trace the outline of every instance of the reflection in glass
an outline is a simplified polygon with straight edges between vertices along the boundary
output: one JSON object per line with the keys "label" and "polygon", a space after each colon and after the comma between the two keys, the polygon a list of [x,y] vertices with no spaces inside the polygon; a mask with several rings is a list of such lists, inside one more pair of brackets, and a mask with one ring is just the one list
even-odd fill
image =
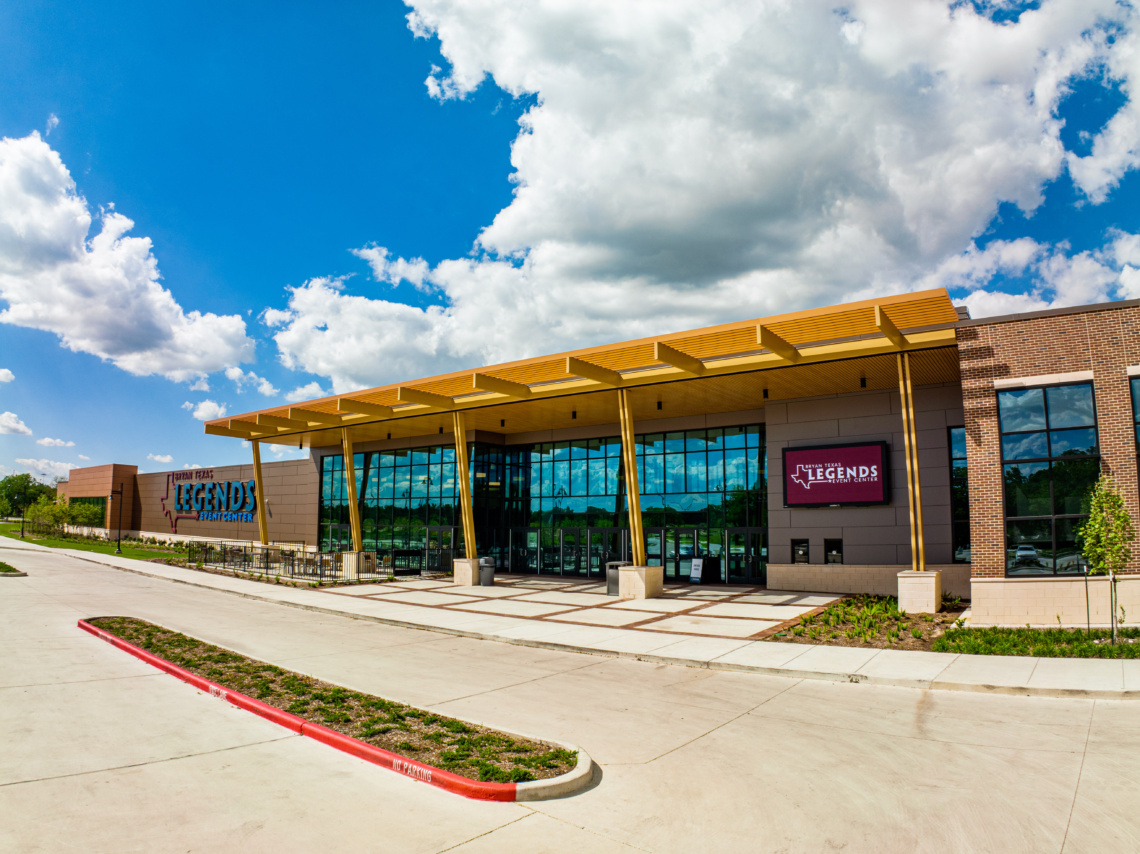
{"label": "reflection in glass", "polygon": [[1093,398],[1091,385],[1084,385],[1050,387],[1045,390],[1048,407],[1049,426],[1054,429],[1069,427],[1091,426],[1094,422]]}
{"label": "reflection in glass", "polygon": [[1025,516],[1039,516],[1050,515],[1052,511],[1050,495],[1049,462],[1012,464],[1004,466],[1005,496],[1006,508],[1005,513],[1006,517]]}
{"label": "reflection in glass", "polygon": [[1053,464],[1054,514],[1067,515],[1088,513],[1091,500],[1091,493],[1099,474],[1099,462],[1093,458],[1057,460]]}
{"label": "reflection in glass", "polygon": [[999,392],[997,396],[999,408],[1001,428],[1002,432],[1009,432],[1033,430],[1041,430],[1046,428],[1043,389],[1024,389]]}
{"label": "reflection in glass", "polygon": [[1091,428],[1050,432],[1049,436],[1051,455],[1055,457],[1082,454],[1097,454],[1097,448],[1096,431]]}
{"label": "reflection in glass", "polygon": [[1053,574],[1052,546],[1052,524],[1050,520],[1007,522],[1006,543],[1007,576]]}
{"label": "reflection in glass", "polygon": [[1045,432],[1006,435],[1002,437],[1002,454],[1004,460],[1040,459],[1049,457],[1047,437]]}

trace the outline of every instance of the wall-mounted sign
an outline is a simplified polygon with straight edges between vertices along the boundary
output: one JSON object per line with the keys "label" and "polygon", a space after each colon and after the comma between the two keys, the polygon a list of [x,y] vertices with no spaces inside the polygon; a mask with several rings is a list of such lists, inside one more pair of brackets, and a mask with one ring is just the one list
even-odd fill
{"label": "wall-mounted sign", "polygon": [[886,442],[783,448],[784,486],[784,507],[815,507],[841,505],[871,505],[886,504],[890,501],[889,468],[889,446]]}
{"label": "wall-mounted sign", "polygon": [[[173,472],[168,475],[166,493],[161,499],[165,515],[170,519],[172,532],[176,533],[178,520],[187,518],[202,521],[239,522],[253,522],[256,509],[255,481],[232,481],[214,482],[212,470],[203,469],[183,472]],[[172,506],[168,506],[171,485],[174,489]]]}

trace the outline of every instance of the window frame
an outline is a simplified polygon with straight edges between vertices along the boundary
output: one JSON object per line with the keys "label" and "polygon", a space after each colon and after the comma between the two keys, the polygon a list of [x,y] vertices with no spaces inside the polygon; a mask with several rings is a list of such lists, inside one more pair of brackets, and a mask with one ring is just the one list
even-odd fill
{"label": "window frame", "polygon": [[[971,521],[969,511],[969,471],[968,456],[956,457],[954,451],[953,431],[960,430],[965,434],[965,425],[960,425],[947,426],[947,440],[948,466],[950,478],[951,500],[950,504],[951,510],[951,551],[952,563],[968,565],[972,562],[970,558],[961,559],[957,557],[957,539],[956,530],[964,524],[966,535],[966,550],[971,552]],[[966,462],[966,493],[967,497],[966,516],[964,520],[957,519],[954,515],[954,478],[955,462],[960,460]],[[1004,495],[1003,497],[1003,520],[1004,518]],[[1004,473],[1003,475],[1003,490],[1004,488]]]}
{"label": "window frame", "polygon": [[[1002,494],[1003,565],[1005,577],[1040,579],[1081,577],[1087,573],[1087,565],[1081,560],[1082,571],[1060,573],[1057,567],[1057,527],[1060,520],[1079,520],[1088,518],[1088,513],[1058,513],[1055,489],[1054,464],[1060,461],[1072,460],[1073,457],[1053,456],[1051,433],[1071,429],[1091,429],[1087,427],[1052,427],[1048,401],[1048,390],[1088,386],[1091,398],[1092,429],[1096,440],[1096,454],[1079,455],[1079,459],[1093,460],[1099,473],[1102,459],[1095,380],[1084,379],[1078,381],[995,389],[994,399],[998,423],[997,437]],[[1006,474],[1006,466],[1044,463],[1049,466],[1049,503],[1051,514],[1007,515],[1009,497]],[[1050,528],[1051,570],[1011,575],[1009,532],[1009,524],[1019,522],[1047,522]],[[1006,392],[1042,390],[1045,425],[1036,429],[1006,431],[1002,429],[1000,395]],[[1005,440],[1007,436],[1027,435],[1041,432],[1046,436],[1047,456],[1007,460],[1005,456]]]}

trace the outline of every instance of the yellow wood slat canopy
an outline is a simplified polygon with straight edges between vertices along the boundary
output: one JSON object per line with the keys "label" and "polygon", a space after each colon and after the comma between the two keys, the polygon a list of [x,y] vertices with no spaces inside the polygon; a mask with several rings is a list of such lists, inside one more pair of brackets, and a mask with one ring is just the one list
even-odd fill
{"label": "yellow wood slat canopy", "polygon": [[327,445],[339,442],[339,429],[351,428],[354,442],[452,432],[454,411],[466,411],[468,429],[511,434],[563,427],[617,422],[616,387],[630,390],[630,408],[635,419],[760,409],[765,401],[864,388],[890,388],[895,382],[894,353],[910,351],[916,383],[949,382],[959,379],[955,329],[959,316],[944,288],[774,316],[476,368],[277,407],[206,422],[206,433],[259,440],[273,444]]}

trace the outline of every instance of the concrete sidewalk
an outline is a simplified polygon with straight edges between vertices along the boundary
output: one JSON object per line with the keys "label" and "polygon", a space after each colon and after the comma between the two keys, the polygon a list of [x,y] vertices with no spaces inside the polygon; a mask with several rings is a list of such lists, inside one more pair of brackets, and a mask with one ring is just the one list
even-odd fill
{"label": "concrete sidewalk", "polygon": [[[428,596],[441,582],[417,581],[328,589],[292,588],[119,557],[59,549],[61,554],[151,576],[273,603],[393,625],[524,646],[716,670],[732,670],[764,675],[930,689],[1035,696],[1140,699],[1140,659],[1124,660],[1042,658],[969,655],[784,643],[720,637],[696,637],[684,631],[640,631],[618,626],[570,625],[515,616],[441,609],[409,603],[367,598],[375,589],[422,590]],[[817,596],[821,604],[832,597]]]}
{"label": "concrete sidewalk", "polygon": [[[778,677],[559,651],[388,625],[181,584],[46,550],[10,547],[0,540],[0,559],[29,571],[28,577],[0,581],[0,727],[7,737],[0,761],[0,851],[53,853],[79,848],[86,852],[412,852],[416,854],[716,852],[1009,852],[1017,854],[1136,851],[1140,817],[1140,731],[1136,703],[1101,699],[1003,696]],[[78,617],[128,614],[317,678],[462,719],[584,746],[602,769],[598,786],[570,798],[531,804],[490,804],[462,799],[305,739],[193,689],[76,628]],[[294,590],[322,603],[352,598]]]}

